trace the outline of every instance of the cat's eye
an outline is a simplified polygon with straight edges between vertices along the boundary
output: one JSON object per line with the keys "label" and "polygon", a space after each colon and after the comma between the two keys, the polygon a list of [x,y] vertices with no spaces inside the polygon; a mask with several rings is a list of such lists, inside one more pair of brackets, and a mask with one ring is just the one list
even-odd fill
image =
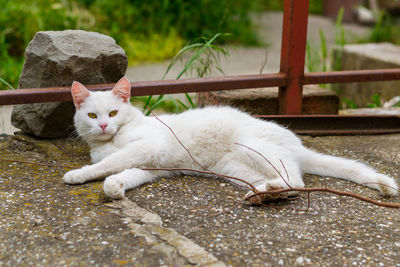
{"label": "cat's eye", "polygon": [[109,117],[113,117],[117,115],[118,111],[116,110],[114,110],[109,113]]}
{"label": "cat's eye", "polygon": [[88,117],[94,119],[98,118],[96,117],[98,116],[94,113],[88,113]]}

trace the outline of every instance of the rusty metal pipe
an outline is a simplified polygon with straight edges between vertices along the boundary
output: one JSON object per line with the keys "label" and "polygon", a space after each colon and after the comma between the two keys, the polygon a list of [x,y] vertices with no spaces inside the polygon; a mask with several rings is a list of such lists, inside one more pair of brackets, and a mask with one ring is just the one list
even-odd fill
{"label": "rusty metal pipe", "polygon": [[305,73],[303,80],[303,84],[315,84],[338,83],[363,82],[382,81],[396,80],[400,80],[400,68],[396,68],[394,69],[386,69],[364,70],[347,70],[341,71],[321,72],[317,72]]}
{"label": "rusty metal pipe", "polygon": [[[274,73],[272,74],[253,75],[233,76],[229,76],[213,78],[193,79],[136,82],[132,82],[132,96],[138,96],[164,94],[170,94],[192,92],[214,91],[264,87],[277,87],[286,85],[286,75],[283,73]],[[49,88],[38,88],[11,90],[0,90],[0,105],[6,105],[30,103],[55,102],[71,101],[70,87],[53,87]],[[90,90],[111,90],[114,84],[87,85]]]}
{"label": "rusty metal pipe", "polygon": [[[287,82],[285,73],[276,73],[272,74],[255,75],[237,76],[230,76],[214,78],[176,80],[141,82],[132,82],[132,96],[138,96],[157,94],[170,94],[188,92],[198,92],[224,90],[265,87],[285,86]],[[377,70],[359,70],[305,73],[301,81],[304,84],[344,83],[353,82],[364,82],[379,81],[400,80],[400,69],[379,69]],[[0,105],[8,105],[15,104],[71,101],[70,87],[52,87],[50,88],[37,88],[13,90],[0,90]],[[96,85],[88,85],[87,87],[92,90],[110,90],[114,84],[98,84]]]}
{"label": "rusty metal pipe", "polygon": [[259,115],[258,118],[274,121],[288,128],[298,134],[315,135],[358,135],[377,134],[400,133],[400,116],[392,115],[289,115],[291,116],[283,115]]}

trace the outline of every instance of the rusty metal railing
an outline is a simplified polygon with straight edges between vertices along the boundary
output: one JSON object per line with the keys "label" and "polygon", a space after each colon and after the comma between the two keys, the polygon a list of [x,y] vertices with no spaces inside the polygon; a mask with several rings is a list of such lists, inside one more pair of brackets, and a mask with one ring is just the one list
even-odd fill
{"label": "rusty metal railing", "polygon": [[[173,80],[138,82],[132,83],[132,96],[140,96],[158,94],[169,94],[189,92],[197,92],[227,90],[266,87],[279,87],[283,92],[290,82],[286,73],[274,73],[270,74],[231,76],[212,78]],[[309,84],[340,83],[358,82],[379,81],[400,80],[400,69],[378,69],[374,70],[359,70],[306,73],[299,77],[296,90],[304,85]],[[52,87],[48,88],[36,88],[13,90],[0,90],[0,105],[8,105],[30,103],[55,102],[71,101],[70,87]],[[86,86],[92,90],[110,90],[114,84],[98,84]],[[289,107],[293,105],[293,98],[285,97]],[[283,112],[283,114],[291,114],[288,112]],[[292,115],[298,114],[297,112]]]}
{"label": "rusty metal railing", "polygon": [[[400,68],[394,69],[364,70],[321,72],[304,73],[308,18],[308,0],[284,0],[284,7],[281,56],[280,72],[269,74],[234,76],[229,76],[213,78],[193,79],[160,81],[138,82],[132,83],[132,95],[137,96],[159,94],[170,94],[188,92],[197,92],[267,87],[279,87],[279,113],[283,115],[300,115],[302,104],[302,90],[304,85],[309,84],[340,83],[377,81],[400,80]],[[37,88],[13,90],[0,90],[0,105],[47,102],[72,101],[69,87],[52,87],[50,88]],[[88,85],[91,90],[108,90],[112,88],[113,84]],[[391,116],[395,128],[400,132],[399,117]],[[328,121],[333,116],[327,116]],[[300,116],[306,119],[307,116]],[[390,116],[382,116],[386,118]]]}

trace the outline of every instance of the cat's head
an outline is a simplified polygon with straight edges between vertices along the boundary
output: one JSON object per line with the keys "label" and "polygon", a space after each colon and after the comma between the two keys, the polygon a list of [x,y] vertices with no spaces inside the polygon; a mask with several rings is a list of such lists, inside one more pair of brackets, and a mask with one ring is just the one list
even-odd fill
{"label": "cat's head", "polygon": [[89,91],[85,86],[78,82],[74,81],[71,87],[71,93],[73,97],[73,101],[76,108],[76,113],[74,119],[76,130],[81,137],[88,142],[99,141],[107,141],[113,138],[120,128],[131,119],[132,113],[132,108],[129,102],[131,87],[129,80],[125,77],[124,77],[117,82],[117,83],[111,91],[95,92]]}

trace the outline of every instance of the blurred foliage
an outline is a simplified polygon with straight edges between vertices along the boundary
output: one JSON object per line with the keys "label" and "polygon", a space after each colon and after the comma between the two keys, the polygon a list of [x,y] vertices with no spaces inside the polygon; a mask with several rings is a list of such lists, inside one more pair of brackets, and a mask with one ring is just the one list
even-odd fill
{"label": "blurred foliage", "polygon": [[[344,12],[343,6],[339,11],[336,19],[335,26],[335,33],[334,46],[337,52],[329,51],[326,39],[324,32],[320,27],[319,31],[320,43],[318,48],[313,46],[307,39],[306,48],[306,67],[309,72],[324,72],[333,70],[334,71],[341,70],[341,60],[340,56],[345,44],[347,43],[346,39],[345,30],[342,23],[343,16]],[[327,87],[324,85],[319,85],[322,87]]]}
{"label": "blurred foliage", "polygon": [[[254,45],[259,43],[250,18],[250,13],[257,6],[246,0],[115,0],[37,0],[33,1],[23,0],[0,0],[0,77],[7,81],[15,88],[22,66],[24,51],[28,43],[37,31],[52,30],[79,29],[99,32],[113,37],[125,50],[128,56],[130,64],[146,61],[154,61],[172,57],[189,41],[201,37],[210,38],[218,32],[227,32],[231,33],[229,40],[222,38],[218,42],[235,42],[247,45]],[[3,83],[0,88],[5,89]]]}
{"label": "blurred foliage", "polygon": [[[40,0],[33,1],[15,0],[0,0],[0,77],[16,88],[20,72],[22,68],[24,51],[27,45],[37,31],[48,30],[60,30],[74,28],[89,28],[89,26],[94,24],[94,18],[90,15],[88,11],[79,8],[77,4],[72,1]],[[0,88],[9,90],[9,86],[3,83]]]}
{"label": "blurred foliage", "polygon": [[400,30],[399,23],[400,21],[398,17],[397,19],[390,15],[384,12],[382,12],[379,16],[377,22],[374,26],[372,30],[367,38],[366,42],[391,42],[396,44],[400,44]]}
{"label": "blurred foliage", "polygon": [[[253,0],[253,8],[255,7],[256,10],[261,10],[259,9],[266,10],[283,10],[284,2],[284,0]],[[323,12],[323,0],[309,0],[309,13],[312,14],[322,14]]]}
{"label": "blurred foliage", "polygon": [[373,102],[367,103],[367,107],[372,108],[378,108],[382,106],[382,101],[380,95],[377,93],[376,93],[372,95],[371,100]]}
{"label": "blurred foliage", "polygon": [[119,40],[122,33],[132,33],[132,36],[149,36],[155,33],[163,35],[168,35],[173,28],[184,40],[191,40],[200,36],[211,37],[217,32],[228,32],[232,34],[232,40],[247,44],[257,44],[257,38],[251,28],[252,24],[249,15],[250,6],[246,0],[168,0],[159,0],[155,1],[143,0],[76,0],[85,6],[91,13],[96,14],[96,26],[100,29],[108,29],[110,35]]}

